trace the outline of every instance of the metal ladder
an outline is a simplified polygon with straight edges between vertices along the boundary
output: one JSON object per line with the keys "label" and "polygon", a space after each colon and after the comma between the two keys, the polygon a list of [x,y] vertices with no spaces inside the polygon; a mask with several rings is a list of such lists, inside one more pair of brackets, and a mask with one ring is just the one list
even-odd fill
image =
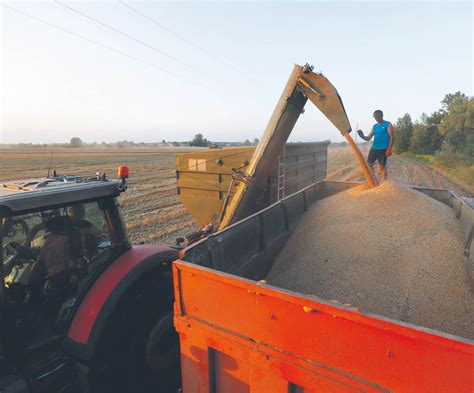
{"label": "metal ladder", "polygon": [[277,190],[277,202],[285,197],[285,147],[284,145],[282,151],[280,154],[278,158]]}

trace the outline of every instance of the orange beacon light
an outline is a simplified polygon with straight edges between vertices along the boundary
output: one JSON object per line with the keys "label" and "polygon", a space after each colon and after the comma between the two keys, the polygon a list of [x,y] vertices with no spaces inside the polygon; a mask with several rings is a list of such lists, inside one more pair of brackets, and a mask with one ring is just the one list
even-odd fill
{"label": "orange beacon light", "polygon": [[129,176],[129,170],[128,166],[119,166],[118,169],[118,178],[122,179],[123,180],[127,179]]}

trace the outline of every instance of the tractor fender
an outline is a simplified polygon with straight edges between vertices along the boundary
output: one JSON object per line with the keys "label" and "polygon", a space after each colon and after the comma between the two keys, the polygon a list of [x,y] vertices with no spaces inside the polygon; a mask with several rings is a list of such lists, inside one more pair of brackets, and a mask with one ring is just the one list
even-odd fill
{"label": "tractor fender", "polygon": [[95,349],[101,338],[109,318],[119,305],[127,291],[150,272],[159,269],[167,271],[166,265],[178,258],[178,250],[167,246],[155,245],[134,245],[128,250],[122,254],[102,272],[86,293],[76,311],[73,317],[63,344],[64,351],[79,360],[87,362],[94,356]]}

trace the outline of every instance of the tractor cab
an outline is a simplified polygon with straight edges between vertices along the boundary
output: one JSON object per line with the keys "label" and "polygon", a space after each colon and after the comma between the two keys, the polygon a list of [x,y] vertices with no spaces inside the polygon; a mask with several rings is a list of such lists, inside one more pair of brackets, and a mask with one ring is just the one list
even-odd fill
{"label": "tractor cab", "polygon": [[[35,392],[50,391],[55,385],[54,380],[58,380],[58,391],[74,391],[78,384],[67,375],[74,375],[68,361],[60,351],[61,343],[74,312],[88,288],[101,272],[120,255],[131,247],[116,199],[126,188],[125,181],[110,180],[98,175],[92,178],[73,176],[61,176],[4,183],[0,185],[0,240],[2,249],[0,270],[0,391],[4,391],[32,387]],[[63,384],[66,379],[70,380],[70,390]]]}

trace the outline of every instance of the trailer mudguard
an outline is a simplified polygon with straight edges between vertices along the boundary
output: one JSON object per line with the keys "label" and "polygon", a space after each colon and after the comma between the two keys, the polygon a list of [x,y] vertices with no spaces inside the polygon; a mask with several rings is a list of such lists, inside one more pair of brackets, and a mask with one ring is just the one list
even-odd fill
{"label": "trailer mudguard", "polygon": [[147,273],[155,269],[164,268],[166,263],[170,263],[178,257],[178,250],[167,246],[153,245],[134,245],[131,249],[119,256],[96,280],[83,298],[73,317],[63,344],[66,353],[84,361],[88,361],[93,357],[95,349],[104,331],[107,320],[120,303],[128,289],[138,282]]}

